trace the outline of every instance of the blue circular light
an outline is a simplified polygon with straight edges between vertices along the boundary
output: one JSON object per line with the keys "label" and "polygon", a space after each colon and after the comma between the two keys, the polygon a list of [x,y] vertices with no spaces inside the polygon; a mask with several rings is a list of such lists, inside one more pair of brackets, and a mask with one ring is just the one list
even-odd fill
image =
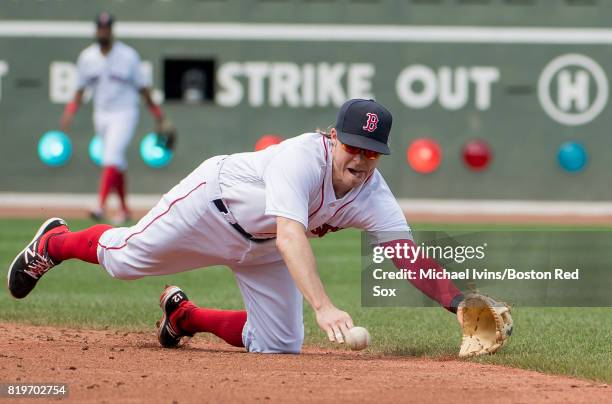
{"label": "blue circular light", "polygon": [[64,133],[60,131],[48,131],[42,135],[38,143],[37,149],[39,158],[44,164],[55,167],[64,165],[69,161],[72,154],[72,144],[68,136]]}
{"label": "blue circular light", "polygon": [[97,166],[101,166],[102,164],[103,144],[101,136],[95,135],[91,140],[88,147],[89,156],[91,161]]}
{"label": "blue circular light", "polygon": [[557,156],[559,163],[563,169],[569,172],[580,172],[586,165],[588,158],[585,148],[582,144],[575,142],[566,142],[561,145]]}
{"label": "blue circular light", "polygon": [[167,166],[173,158],[173,151],[166,148],[160,145],[157,133],[151,132],[144,136],[140,144],[140,156],[147,165],[154,168],[161,168]]}

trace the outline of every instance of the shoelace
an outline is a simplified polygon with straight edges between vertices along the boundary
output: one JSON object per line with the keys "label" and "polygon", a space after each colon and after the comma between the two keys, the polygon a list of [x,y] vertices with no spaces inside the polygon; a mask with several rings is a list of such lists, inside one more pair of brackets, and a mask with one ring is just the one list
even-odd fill
{"label": "shoelace", "polygon": [[34,259],[27,264],[27,268],[24,272],[36,279],[38,279],[43,275],[50,269],[55,265],[52,260],[47,256],[36,252]]}

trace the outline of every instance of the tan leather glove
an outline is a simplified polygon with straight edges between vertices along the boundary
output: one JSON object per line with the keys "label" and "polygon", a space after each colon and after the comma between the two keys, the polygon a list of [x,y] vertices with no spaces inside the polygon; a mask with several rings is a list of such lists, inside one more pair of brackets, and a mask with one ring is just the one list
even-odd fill
{"label": "tan leather glove", "polygon": [[464,357],[495,353],[504,345],[511,334],[513,329],[513,322],[510,312],[510,308],[506,303],[498,302],[487,296],[476,293],[472,293],[465,296],[465,300],[458,305],[462,308],[462,313],[463,325],[462,329],[463,335],[459,356]]}

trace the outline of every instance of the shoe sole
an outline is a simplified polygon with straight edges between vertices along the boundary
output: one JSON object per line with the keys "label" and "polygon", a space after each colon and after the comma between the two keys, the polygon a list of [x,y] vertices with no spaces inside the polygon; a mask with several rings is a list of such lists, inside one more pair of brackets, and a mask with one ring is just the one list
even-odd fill
{"label": "shoe sole", "polygon": [[[165,306],[167,301],[171,295],[178,291],[182,291],[179,287],[175,286],[170,286],[165,289],[160,298],[160,306],[162,310],[163,314],[159,324],[160,324],[157,331],[158,341],[160,340],[161,336],[161,331],[167,326],[167,322],[169,319],[166,314]],[[180,340],[177,346],[181,345]],[[186,336],[180,339],[186,338],[186,337]]]}
{"label": "shoe sole", "polygon": [[[7,275],[7,287],[10,293],[10,282],[11,275],[13,271],[15,263],[21,255],[25,253],[25,252],[32,242],[33,242],[43,234],[43,230],[52,222],[58,220],[64,221],[64,219],[55,217],[49,219],[42,224],[33,238],[21,251],[20,253],[16,255],[9,268]],[[11,294],[12,298],[18,299]]]}

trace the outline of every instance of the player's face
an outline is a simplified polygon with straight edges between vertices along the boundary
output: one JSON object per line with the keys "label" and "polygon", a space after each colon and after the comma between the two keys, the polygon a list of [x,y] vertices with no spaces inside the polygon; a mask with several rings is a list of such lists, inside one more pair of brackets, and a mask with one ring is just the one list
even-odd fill
{"label": "player's face", "polygon": [[363,150],[349,147],[345,148],[337,137],[336,129],[332,128],[330,133],[333,145],[332,153],[333,157],[333,167],[332,174],[334,187],[337,193],[347,192],[351,189],[360,185],[372,174],[378,163],[379,157],[372,153],[367,153]]}
{"label": "player's face", "polygon": [[100,45],[101,46],[109,46],[112,40],[112,28],[110,27],[97,27],[96,32],[96,40]]}

